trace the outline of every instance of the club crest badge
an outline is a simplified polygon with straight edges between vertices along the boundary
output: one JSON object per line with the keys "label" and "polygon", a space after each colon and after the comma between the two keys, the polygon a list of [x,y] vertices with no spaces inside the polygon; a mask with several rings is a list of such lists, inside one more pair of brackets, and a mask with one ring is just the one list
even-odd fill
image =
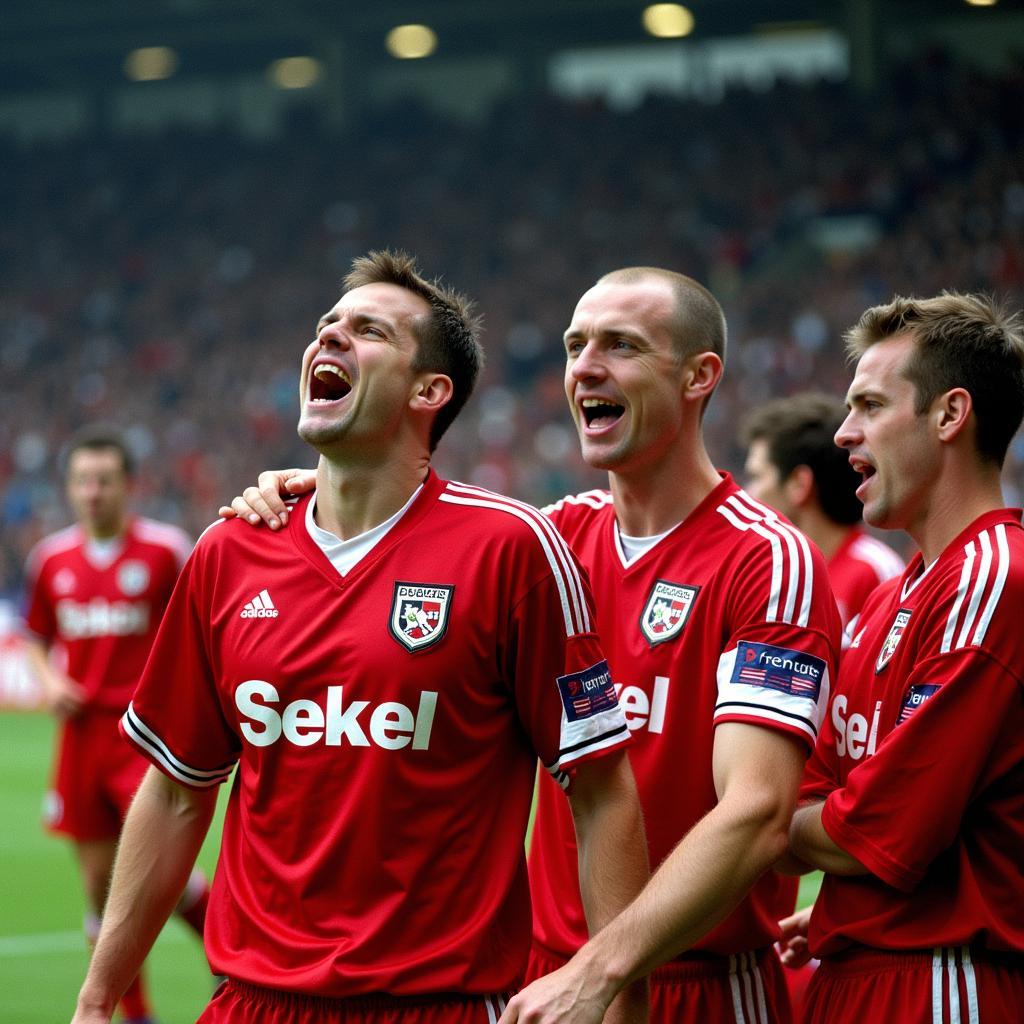
{"label": "club crest badge", "polygon": [[423,649],[440,641],[446,632],[451,602],[454,590],[454,585],[431,585],[395,582],[389,621],[389,630],[393,638],[410,651]]}
{"label": "club crest badge", "polygon": [[117,574],[118,585],[123,594],[130,597],[136,596],[143,592],[150,582],[150,570],[146,563],[138,560],[127,560],[119,568]]}
{"label": "club crest badge", "polygon": [[53,581],[53,586],[54,590],[58,595],[65,596],[69,594],[75,589],[76,583],[76,578],[74,572],[69,568],[66,567],[59,570],[55,575]]}
{"label": "club crest badge", "polygon": [[682,631],[689,617],[692,607],[700,588],[695,586],[681,585],[658,579],[653,588],[642,613],[640,625],[642,633],[652,647],[672,639]]}
{"label": "club crest badge", "polygon": [[911,616],[911,609],[900,609],[897,614],[876,659],[875,672],[877,674],[884,670],[894,655]]}

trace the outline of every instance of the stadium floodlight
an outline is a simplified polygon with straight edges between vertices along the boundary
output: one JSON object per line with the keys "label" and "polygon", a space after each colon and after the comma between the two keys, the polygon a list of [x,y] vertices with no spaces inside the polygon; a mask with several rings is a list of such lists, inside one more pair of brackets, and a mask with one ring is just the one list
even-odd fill
{"label": "stadium floodlight", "polygon": [[418,24],[407,24],[394,27],[387,35],[385,42],[388,52],[397,59],[420,59],[431,55],[436,49],[438,40],[436,34],[429,26]]}
{"label": "stadium floodlight", "polygon": [[322,69],[320,62],[313,57],[305,56],[293,56],[273,61],[268,69],[268,74],[272,82],[281,89],[303,89],[314,85],[320,77]]}
{"label": "stadium floodlight", "polygon": [[154,81],[170,78],[176,73],[180,62],[177,52],[169,47],[161,46],[136,48],[126,56],[123,67],[125,75],[133,81]]}
{"label": "stadium floodlight", "polygon": [[647,6],[642,14],[642,22],[645,29],[649,34],[658,38],[680,38],[688,35],[694,30],[695,18],[689,9],[679,4],[669,3],[660,3]]}

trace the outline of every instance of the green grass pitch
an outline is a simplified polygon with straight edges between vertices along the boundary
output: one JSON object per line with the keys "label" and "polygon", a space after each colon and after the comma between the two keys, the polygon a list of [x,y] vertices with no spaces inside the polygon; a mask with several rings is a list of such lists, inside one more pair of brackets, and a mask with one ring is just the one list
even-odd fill
{"label": "green grass pitch", "polygon": [[[59,1024],[70,1020],[88,961],[81,927],[84,905],[72,852],[67,842],[44,832],[40,823],[41,800],[49,774],[54,728],[50,718],[38,713],[1,711],[0,716],[0,1024]],[[166,927],[147,962],[149,991],[160,1024],[186,1024],[195,1020],[210,997],[213,983],[197,940],[185,926],[173,919]],[[220,814],[199,859],[202,866],[212,875],[220,829]]]}
{"label": "green grass pitch", "polygon": [[[0,711],[0,1024],[59,1024],[70,1020],[88,959],[81,931],[83,903],[71,850],[67,843],[42,831],[39,810],[49,770],[54,729],[49,717],[36,713]],[[174,919],[166,926],[147,963],[149,991],[161,1024],[188,1024],[196,1019],[211,994],[212,983],[197,942],[183,925]],[[220,831],[222,806],[199,859],[202,866],[212,875]],[[801,882],[800,903],[805,906],[817,892],[818,876],[809,876]]]}

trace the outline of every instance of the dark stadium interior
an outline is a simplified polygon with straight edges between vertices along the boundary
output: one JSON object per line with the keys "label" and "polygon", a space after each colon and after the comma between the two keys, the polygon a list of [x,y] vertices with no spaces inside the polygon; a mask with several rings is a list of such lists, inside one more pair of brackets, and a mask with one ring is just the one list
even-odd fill
{"label": "dark stadium interior", "polygon": [[[121,424],[142,457],[139,508],[197,533],[260,468],[313,462],[295,435],[297,362],[319,315],[332,304],[351,257],[377,246],[401,246],[480,302],[489,362],[478,392],[442,447],[441,472],[541,502],[602,480],[581,468],[562,392],[560,339],[575,298],[604,270],[633,263],[673,266],[706,283],[724,303],[730,326],[730,374],[708,411],[709,447],[721,465],[737,470],[742,462],[735,429],[744,412],[759,400],[811,386],[844,392],[848,378],[840,336],[865,307],[900,292],[983,289],[1019,306],[1024,302],[1024,68],[1019,55],[976,65],[929,45],[904,58],[877,61],[868,77],[856,62],[847,80],[776,81],[769,87],[732,86],[714,100],[649,95],[634,109],[551,94],[539,75],[498,99],[477,119],[449,117],[417,96],[355,97],[334,120],[317,103],[292,104],[276,131],[258,139],[217,123],[132,132],[114,130],[104,114],[117,99],[119,67],[108,56],[157,37],[183,48],[182,74],[222,76],[320,40],[343,4],[174,3],[9,3],[0,50],[0,97],[5,103],[51,90],[79,89],[98,113],[91,130],[28,140],[0,129],[0,243],[5,271],[0,284],[0,596],[17,598],[25,553],[39,537],[69,520],[60,493],[58,454],[71,429],[97,419]],[[420,8],[456,55],[487,46],[497,35],[529,66],[528,40],[543,30],[546,50],[622,40],[639,6],[622,2],[498,5],[437,3],[383,3],[344,17],[349,47]],[[694,4],[704,32],[746,33],[754,23],[783,19],[845,25],[861,9],[888,8],[906,26],[964,4],[810,4]],[[1007,468],[1010,500],[1019,502],[1024,481],[1024,444],[1017,440]],[[361,66],[390,62],[378,44]]]}

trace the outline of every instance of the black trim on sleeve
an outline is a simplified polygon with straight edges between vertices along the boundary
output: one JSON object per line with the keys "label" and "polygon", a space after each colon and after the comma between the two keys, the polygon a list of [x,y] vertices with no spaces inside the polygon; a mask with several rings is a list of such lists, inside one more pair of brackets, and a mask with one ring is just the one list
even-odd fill
{"label": "black trim on sleeve", "polygon": [[628,734],[629,730],[628,725],[624,724],[620,726],[597,736],[592,737],[566,748],[561,748],[559,752],[559,764],[564,756],[570,754],[604,740],[622,734]]}
{"label": "black trim on sleeve", "polygon": [[751,702],[729,701],[716,705],[715,711],[728,707],[751,708],[766,711],[792,719],[808,727],[816,737],[818,733],[817,727],[808,719],[804,717],[778,708],[772,705],[759,705]]}

